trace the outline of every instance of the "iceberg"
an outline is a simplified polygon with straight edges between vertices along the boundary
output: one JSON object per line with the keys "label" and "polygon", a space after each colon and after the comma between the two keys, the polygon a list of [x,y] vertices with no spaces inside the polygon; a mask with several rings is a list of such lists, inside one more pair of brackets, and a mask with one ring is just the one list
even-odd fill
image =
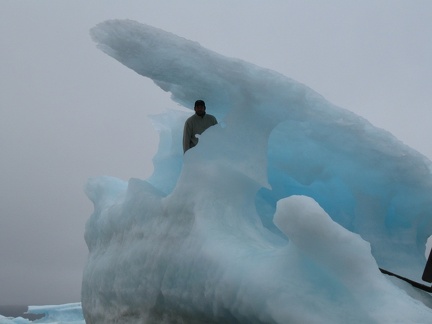
{"label": "iceberg", "polygon": [[388,132],[373,126],[366,120],[331,103],[308,87],[278,73],[235,58],[229,58],[204,48],[199,44],[156,28],[128,20],[108,20],[94,27],[90,32],[99,49],[142,76],[149,78],[164,91],[170,92],[173,101],[190,109],[196,99],[206,100],[208,110],[221,122],[202,133],[197,146],[183,154],[181,142],[183,123],[190,113],[174,109],[151,118],[160,136],[159,148],[154,158],[154,172],[147,180],[131,179],[126,182],[109,176],[89,179],[85,191],[95,208],[86,225],[85,238],[89,251],[82,282],[82,309],[86,323],[428,323],[432,320],[431,296],[379,271],[381,267],[419,282],[425,263],[425,245],[432,232],[431,163],[426,157],[405,145]]}
{"label": "iceberg", "polygon": [[59,324],[85,324],[85,323],[82,311],[81,303],[71,303],[59,305],[30,306],[28,308],[27,314],[40,315],[44,315],[43,317],[37,320],[33,321],[20,317],[15,318],[7,317],[0,315],[0,324],[26,324],[36,322],[34,323]]}

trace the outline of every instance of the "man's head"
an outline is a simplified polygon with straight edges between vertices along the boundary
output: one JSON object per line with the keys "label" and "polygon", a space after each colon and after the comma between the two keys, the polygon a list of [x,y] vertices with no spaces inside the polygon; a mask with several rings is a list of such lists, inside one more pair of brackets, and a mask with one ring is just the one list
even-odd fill
{"label": "man's head", "polygon": [[195,112],[198,116],[203,117],[205,115],[206,105],[205,107],[205,102],[202,100],[197,100],[195,103],[194,108]]}

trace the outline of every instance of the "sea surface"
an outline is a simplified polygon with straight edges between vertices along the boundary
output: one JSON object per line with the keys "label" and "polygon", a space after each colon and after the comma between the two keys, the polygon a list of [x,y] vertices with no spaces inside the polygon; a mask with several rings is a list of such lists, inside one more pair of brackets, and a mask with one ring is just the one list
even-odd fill
{"label": "sea surface", "polygon": [[30,320],[33,321],[44,317],[44,315],[42,314],[24,314],[28,311],[28,306],[26,305],[0,305],[0,315],[2,315],[6,317],[15,317],[13,318],[20,317],[25,318]]}

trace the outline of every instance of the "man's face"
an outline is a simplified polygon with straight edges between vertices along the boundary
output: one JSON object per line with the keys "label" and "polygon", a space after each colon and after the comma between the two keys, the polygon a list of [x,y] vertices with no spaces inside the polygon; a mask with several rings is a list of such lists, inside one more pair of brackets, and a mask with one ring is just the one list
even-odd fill
{"label": "man's face", "polygon": [[194,109],[197,115],[201,117],[205,115],[205,111],[206,109],[204,105],[196,105]]}

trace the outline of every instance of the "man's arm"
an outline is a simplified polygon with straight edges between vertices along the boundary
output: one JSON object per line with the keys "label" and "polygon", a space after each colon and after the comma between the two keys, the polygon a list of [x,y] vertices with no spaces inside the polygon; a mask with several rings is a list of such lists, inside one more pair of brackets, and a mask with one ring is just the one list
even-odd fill
{"label": "man's arm", "polygon": [[192,135],[191,132],[191,128],[188,122],[189,121],[186,121],[184,126],[183,137],[183,146],[184,154],[190,147],[190,139]]}

